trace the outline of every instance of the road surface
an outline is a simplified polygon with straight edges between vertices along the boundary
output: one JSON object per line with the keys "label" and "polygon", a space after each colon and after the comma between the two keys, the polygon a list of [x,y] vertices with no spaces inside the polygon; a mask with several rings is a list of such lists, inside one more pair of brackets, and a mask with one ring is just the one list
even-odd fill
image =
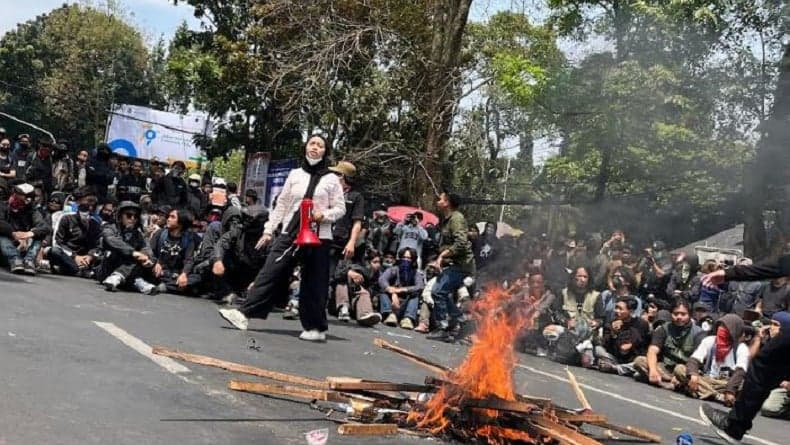
{"label": "road surface", "polygon": [[[35,444],[305,444],[305,432],[329,427],[329,444],[407,444],[432,443],[415,437],[361,438],[338,436],[335,425],[323,419],[323,414],[304,404],[227,390],[226,383],[233,374],[217,369],[166,360],[147,354],[150,345],[160,345],[260,367],[318,378],[338,376],[421,383],[428,371],[372,344],[377,336],[452,367],[460,362],[467,348],[429,341],[416,333],[382,326],[375,330],[331,321],[329,341],[324,345],[298,341],[299,321],[284,321],[277,312],[267,320],[253,320],[247,333],[231,329],[220,319],[212,302],[169,295],[147,296],[125,292],[109,293],[92,281],[48,275],[21,278],[2,271],[0,279],[0,445]],[[697,418],[699,402],[628,379],[581,369],[573,369],[594,410],[607,414],[612,422],[645,428],[659,433],[668,444],[682,431],[690,432],[698,443],[723,444]],[[544,359],[522,355],[515,376],[520,393],[548,397],[565,406],[578,405],[565,379],[564,367]],[[759,417],[748,443],[767,445],[788,443],[789,422]],[[254,339],[260,350],[248,348],[248,339]]]}

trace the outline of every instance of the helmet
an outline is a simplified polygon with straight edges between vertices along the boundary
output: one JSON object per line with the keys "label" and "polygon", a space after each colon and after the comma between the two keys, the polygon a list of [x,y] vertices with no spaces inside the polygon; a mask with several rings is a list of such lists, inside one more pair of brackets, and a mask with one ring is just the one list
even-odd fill
{"label": "helmet", "polygon": [[[118,206],[116,214],[116,218],[119,223],[122,216],[125,212],[131,210],[135,212],[139,216],[141,213],[141,207],[137,203],[130,201],[122,201]],[[137,223],[138,225],[141,224],[140,218],[138,216]]]}

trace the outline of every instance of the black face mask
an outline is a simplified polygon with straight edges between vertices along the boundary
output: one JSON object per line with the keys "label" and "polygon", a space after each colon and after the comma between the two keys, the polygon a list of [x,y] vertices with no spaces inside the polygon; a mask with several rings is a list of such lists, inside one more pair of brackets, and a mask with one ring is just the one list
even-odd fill
{"label": "black face mask", "polygon": [[19,145],[20,149],[25,150],[26,150],[30,148],[30,144],[28,143],[20,143]]}
{"label": "black face mask", "polygon": [[102,212],[100,214],[102,221],[107,222],[112,222],[113,220],[113,215],[112,213]]}
{"label": "black face mask", "polygon": [[90,205],[88,204],[80,203],[82,204],[78,204],[78,211],[83,213],[88,212],[90,212]]}

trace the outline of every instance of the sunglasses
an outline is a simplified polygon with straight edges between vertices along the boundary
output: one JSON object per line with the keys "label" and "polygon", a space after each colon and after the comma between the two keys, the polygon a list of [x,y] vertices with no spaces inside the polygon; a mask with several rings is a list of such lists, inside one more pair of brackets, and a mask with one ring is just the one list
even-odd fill
{"label": "sunglasses", "polygon": [[131,212],[126,212],[122,215],[125,217],[131,219],[138,219],[139,217],[137,213]]}

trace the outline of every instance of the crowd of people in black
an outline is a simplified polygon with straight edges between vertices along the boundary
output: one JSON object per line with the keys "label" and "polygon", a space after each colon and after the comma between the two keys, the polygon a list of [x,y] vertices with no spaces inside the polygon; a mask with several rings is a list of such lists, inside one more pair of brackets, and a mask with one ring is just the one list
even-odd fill
{"label": "crowd of people in black", "polygon": [[[703,278],[737,265],[714,258],[701,262],[693,253],[670,249],[658,239],[645,246],[632,245],[620,229],[608,236],[571,234],[557,243],[536,235],[496,237],[497,224],[469,225],[460,210],[459,196],[442,192],[436,204],[441,223],[424,224],[424,212],[416,211],[395,222],[383,208],[368,215],[362,191],[356,189],[356,167],[346,160],[330,166],[330,148],[320,135],[308,137],[301,166],[292,170],[269,212],[252,189],[240,196],[237,185],[206,174],[189,174],[184,162],[165,163],[120,157],[103,143],[93,152],[78,150],[75,157],[68,146],[41,139],[34,148],[27,134],[11,139],[0,133],[0,251],[12,273],[32,275],[43,272],[95,279],[108,291],[127,290],[148,294],[169,293],[216,299],[221,316],[238,329],[247,329],[250,318],[265,318],[277,307],[284,308],[283,317],[301,320],[303,340],[325,342],[329,316],[364,326],[384,325],[422,333],[431,339],[453,342],[463,338],[466,305],[483,291],[479,283],[495,282],[514,290],[517,299],[538,309],[517,343],[520,350],[556,361],[626,376],[702,399],[733,405],[754,357],[781,332],[790,333],[790,285],[786,277],[765,281],[745,281],[703,286]],[[773,390],[763,406],[763,415],[790,418],[790,381],[784,380]],[[307,223],[319,242],[305,244],[298,239]],[[749,259],[739,258],[738,265],[749,265]]]}

